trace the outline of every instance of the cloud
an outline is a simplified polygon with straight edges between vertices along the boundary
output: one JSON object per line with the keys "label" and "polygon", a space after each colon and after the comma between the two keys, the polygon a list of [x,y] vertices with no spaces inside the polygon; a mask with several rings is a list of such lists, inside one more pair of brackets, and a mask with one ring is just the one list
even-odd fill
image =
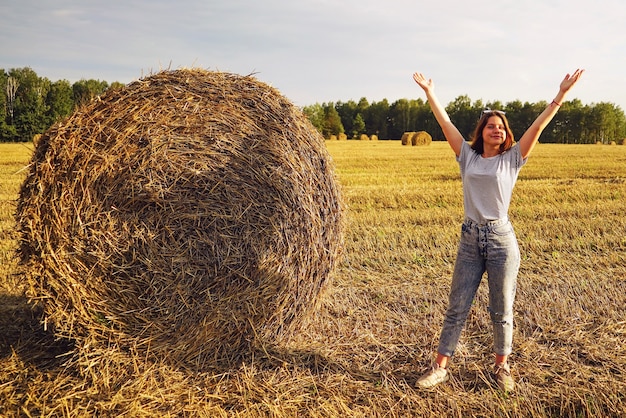
{"label": "cloud", "polygon": [[68,0],[24,0],[0,5],[0,39],[4,68],[31,66],[40,76],[73,81],[83,78],[127,82],[162,68],[199,67],[241,73],[257,72],[259,79],[275,86],[298,104],[367,98],[374,100],[421,96],[411,79],[412,72],[419,70],[435,78],[442,102],[467,93],[472,99],[538,101],[555,94],[562,76],[580,65],[589,71],[575,93],[584,101],[608,101],[626,105],[626,94],[615,87],[621,83],[626,51],[623,37],[618,36],[626,16],[626,4],[619,0],[597,0],[591,4],[582,0],[547,2],[532,0],[521,2],[516,0],[461,2],[450,0],[423,3],[410,0],[331,0],[228,0],[152,0],[111,0],[107,2]]}

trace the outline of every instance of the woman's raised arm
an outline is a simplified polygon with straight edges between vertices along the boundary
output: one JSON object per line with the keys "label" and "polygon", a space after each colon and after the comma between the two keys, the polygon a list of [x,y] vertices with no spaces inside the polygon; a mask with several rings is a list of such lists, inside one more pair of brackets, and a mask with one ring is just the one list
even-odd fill
{"label": "woman's raised arm", "polygon": [[458,157],[460,154],[462,145],[465,140],[460,132],[452,123],[445,109],[439,101],[434,92],[434,84],[432,79],[426,79],[422,73],[417,72],[413,74],[413,78],[418,85],[424,90],[429,104],[437,121],[441,128],[448,143]]}
{"label": "woman's raised arm", "polygon": [[522,136],[519,141],[522,158],[527,158],[536,144],[542,132],[555,115],[562,103],[567,93],[576,83],[585,70],[577,69],[572,75],[567,74],[560,84],[559,91],[554,99],[546,108],[535,120]]}

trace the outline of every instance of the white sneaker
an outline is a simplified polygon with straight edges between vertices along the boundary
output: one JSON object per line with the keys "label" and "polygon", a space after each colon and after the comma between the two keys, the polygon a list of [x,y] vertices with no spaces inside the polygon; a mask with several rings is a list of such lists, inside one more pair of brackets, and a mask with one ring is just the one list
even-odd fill
{"label": "white sneaker", "polygon": [[415,386],[425,389],[429,389],[441,383],[446,382],[449,378],[448,372],[446,368],[440,367],[438,363],[434,363],[429,370],[418,379]]}
{"label": "white sneaker", "polygon": [[509,365],[506,363],[501,365],[497,365],[494,369],[494,376],[497,384],[500,389],[504,392],[513,392],[515,388],[515,383],[511,375],[510,369]]}

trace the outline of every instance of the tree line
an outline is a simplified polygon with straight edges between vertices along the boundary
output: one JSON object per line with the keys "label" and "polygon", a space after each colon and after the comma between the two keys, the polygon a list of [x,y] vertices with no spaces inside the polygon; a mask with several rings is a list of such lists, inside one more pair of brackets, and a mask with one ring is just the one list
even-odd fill
{"label": "tree line", "polygon": [[[412,100],[400,99],[390,104],[386,99],[369,104],[366,98],[362,98],[357,102],[353,101],[317,104],[303,107],[303,111],[325,138],[335,135],[345,134],[349,138],[359,138],[361,134],[377,135],[379,139],[400,139],[404,132],[417,131],[426,131],[436,140],[444,140],[443,134],[431,111],[428,103],[420,98]],[[623,110],[618,106],[606,102],[585,105],[578,99],[563,102],[559,111],[542,134],[541,141],[547,143],[610,143],[614,141],[621,144],[626,137],[626,118]],[[515,101],[504,104],[498,101],[485,103],[481,100],[472,101],[467,95],[462,95],[447,105],[446,109],[451,119],[465,138],[469,139],[483,110],[488,109],[501,110],[505,112],[514,135],[521,136],[548,104],[546,101],[534,103]]]}
{"label": "tree line", "polygon": [[120,88],[124,84],[117,82],[109,83],[105,81],[95,80],[81,80],[72,84],[66,80],[53,81],[40,77],[29,67],[11,69],[7,71],[0,69],[0,86],[5,94],[0,94],[0,142],[24,142],[31,141],[36,135],[44,132],[53,124],[71,115],[75,109],[111,88]]}
{"label": "tree line", "polygon": [[[75,109],[108,90],[123,87],[123,83],[83,79],[72,84],[66,80],[53,81],[40,77],[29,67],[8,70],[0,69],[0,87],[4,90],[0,97],[0,142],[25,142],[44,132],[53,124],[71,115]],[[361,134],[376,135],[381,139],[400,139],[405,131],[426,131],[436,140],[443,140],[443,135],[426,101],[422,99],[400,99],[392,103],[385,99],[370,104],[366,98],[361,98],[358,102],[350,100],[304,106],[302,110],[316,128],[327,138],[333,135],[346,134],[348,138],[359,138]],[[548,143],[609,143],[613,141],[620,143],[626,138],[626,118],[622,109],[614,104],[603,102],[586,105],[575,99],[563,102],[560,110],[542,135],[541,141]],[[548,104],[544,101],[534,103],[515,101],[504,104],[498,101],[485,103],[481,100],[473,101],[463,94],[447,105],[446,109],[451,119],[468,140],[482,111],[487,108],[505,111],[514,134],[521,135],[534,119]]]}

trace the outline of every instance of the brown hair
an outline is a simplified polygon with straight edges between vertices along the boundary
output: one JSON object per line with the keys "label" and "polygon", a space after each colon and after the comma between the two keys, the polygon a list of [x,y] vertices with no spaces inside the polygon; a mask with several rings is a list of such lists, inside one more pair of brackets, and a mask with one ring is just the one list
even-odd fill
{"label": "brown hair", "polygon": [[498,116],[502,121],[504,125],[506,133],[505,141],[500,146],[500,154],[510,149],[514,143],[514,136],[510,128],[510,126],[504,112],[496,110],[484,110],[477,124],[474,133],[471,138],[471,148],[475,151],[480,154],[484,153],[484,148],[482,132],[488,121],[491,116]]}

